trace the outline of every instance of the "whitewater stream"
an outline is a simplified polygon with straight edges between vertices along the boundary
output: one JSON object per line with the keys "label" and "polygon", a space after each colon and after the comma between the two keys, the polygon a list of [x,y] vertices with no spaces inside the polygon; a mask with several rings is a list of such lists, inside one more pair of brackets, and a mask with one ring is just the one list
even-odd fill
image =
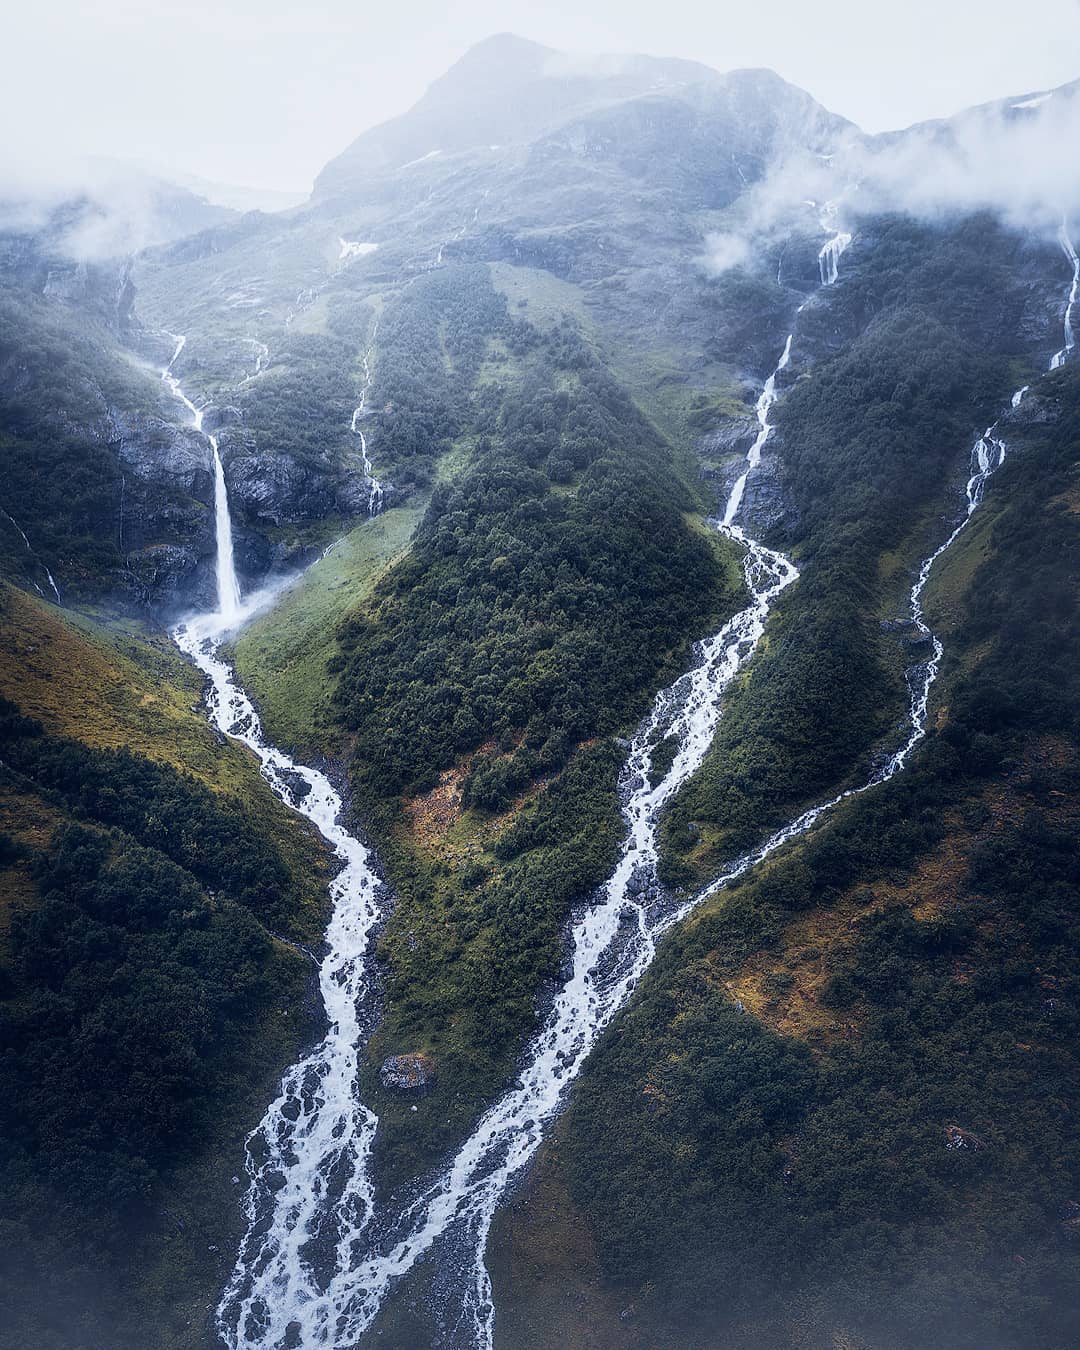
{"label": "whitewater stream", "polygon": [[[862,785],[815,805],[735,862],[699,893],[676,906],[657,884],[658,826],[662,808],[701,765],[716,732],[724,693],[755,651],[775,599],[800,576],[794,562],[752,538],[737,522],[747,483],[773,430],[770,417],[795,336],[791,333],[757,403],[758,432],[716,528],[745,548],[743,568],[750,602],[695,651],[694,666],[660,695],[632,740],[620,782],[625,835],[617,868],[599,894],[575,918],[569,940],[568,972],[541,1027],[526,1049],[516,1082],[489,1108],[447,1164],[376,1211],[367,1164],[377,1121],[357,1095],[359,1058],[372,1013],[366,958],[379,913],[379,883],[369,851],[339,825],[342,801],[323,774],[295,763],[265,741],[255,710],[218,651],[222,638],[244,621],[256,601],[241,605],[233,566],[227,492],[215,441],[210,440],[215,467],[219,610],[179,625],[174,639],[208,677],[208,712],[214,725],[253,749],[270,784],[283,800],[314,822],[345,864],[332,887],[334,906],[319,976],[329,1027],[326,1038],[285,1074],[277,1097],[248,1141],[247,1231],[217,1314],[218,1331],[231,1350],[305,1350],[355,1347],[398,1282],[438,1246],[440,1259],[432,1296],[444,1347],[492,1350],[495,1314],[484,1252],[494,1212],[532,1157],[601,1032],[627,1000],[667,931],[706,899],[808,829],[841,802],[898,774],[926,732],[927,706],[944,649],[923,618],[922,596],[936,562],[954,543],[982,501],[986,483],[1005,458],[1006,444],[991,425],[973,445],[964,516],[921,566],[910,593],[911,621],[930,645],[930,657],[909,670],[908,730],[902,743]],[[823,287],[834,284],[850,234],[833,233],[819,255]],[[650,782],[653,748],[669,736],[679,745],[671,766],[655,786]],[[182,338],[163,377],[201,430],[202,413],[183,393],[171,369],[184,345]],[[1076,265],[1066,320],[1066,358],[1071,352],[1071,310],[1079,275]],[[1011,399],[1017,408],[1027,387]]]}
{"label": "whitewater stream", "polygon": [[[360,1053],[373,1013],[367,963],[372,934],[381,916],[379,880],[370,851],[341,825],[344,803],[324,773],[297,763],[266,740],[256,711],[219,650],[222,641],[273,599],[273,591],[260,591],[242,603],[235,570],[227,489],[216,439],[206,432],[214,467],[218,610],[185,620],[171,636],[208,679],[207,708],[211,724],[254,751],[269,785],[286,804],[313,823],[344,865],[330,886],[332,909],[318,978],[329,1030],[322,1041],[284,1075],[279,1092],[247,1142],[246,1233],[218,1314],[220,1333],[230,1345],[281,1345],[295,1312],[318,1295],[317,1281],[307,1244],[320,1245],[333,1266],[346,1260],[373,1207],[367,1164],[377,1119],[360,1101],[357,1084]],[[186,342],[181,336],[162,378],[202,432],[205,411],[185,395],[173,370]],[[309,1338],[302,1345],[327,1343]]]}
{"label": "whitewater stream", "polygon": [[1073,313],[1080,291],[1080,258],[1074,246],[1067,227],[1067,222],[1063,219],[1058,236],[1060,245],[1072,268],[1072,281],[1065,307],[1064,320],[1064,346],[1052,357],[1049,369],[1053,371],[1061,367],[1071,355],[1075,347],[1075,335],[1072,319]]}

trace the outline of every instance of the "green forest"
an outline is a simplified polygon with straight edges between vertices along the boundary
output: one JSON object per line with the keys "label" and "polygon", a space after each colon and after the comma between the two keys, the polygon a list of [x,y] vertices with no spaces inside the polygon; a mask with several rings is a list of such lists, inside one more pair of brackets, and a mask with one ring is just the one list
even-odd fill
{"label": "green forest", "polygon": [[[430,1110],[412,1114],[368,1077],[385,1125],[380,1145],[388,1178],[408,1173],[449,1145],[502,1078],[536,1019],[536,992],[559,966],[561,926],[569,910],[603,881],[616,856],[620,827],[615,789],[621,756],[613,738],[632,730],[654,692],[683,668],[692,642],[739,605],[742,589],[735,552],[690,523],[698,502],[668,446],[569,320],[544,331],[506,317],[505,302],[469,268],[447,268],[420,283],[380,320],[375,384],[379,401],[391,393],[395,416],[372,433],[376,454],[413,436],[432,449],[423,427],[435,421],[469,451],[459,471],[438,481],[409,553],[376,584],[371,600],[343,622],[332,668],[338,717],[353,739],[352,782],[395,888],[397,904],[380,948],[389,965],[386,1012],[369,1057],[420,1048],[437,1053],[441,1067]],[[414,802],[436,789],[447,772],[460,779],[462,856],[452,859],[404,832],[402,800]],[[446,360],[444,380],[411,375],[434,370]]]}
{"label": "green forest", "polygon": [[[736,1343],[789,1344],[795,1327],[841,1328],[876,1345],[947,1345],[958,1350],[1022,1345],[1064,1350],[1080,1335],[1080,1253],[1075,1234],[1080,1142],[1074,1109],[1080,1078],[1076,1049],[1080,936],[1075,906],[1080,869],[1076,827],[1080,548],[1076,525],[1080,381],[1072,370],[1040,386],[1040,405],[1057,414],[1044,431],[1037,413],[990,487],[988,544],[966,537],[974,563],[960,620],[950,631],[940,727],[903,776],[848,803],[807,839],[721,896],[668,941],[630,1009],[589,1064],[561,1135],[561,1165],[596,1237],[602,1272],[646,1322],[688,1345],[710,1345],[718,1332]],[[802,1033],[779,1031],[808,970],[821,973],[813,984],[818,1018]],[[764,972],[762,1012],[754,1017],[731,993],[747,987],[747,971]],[[782,1309],[768,1329],[763,1308]]]}
{"label": "green forest", "polygon": [[[1001,407],[1016,384],[1008,350],[996,350],[968,336],[976,274],[981,299],[1010,311],[1024,287],[1009,265],[1016,246],[996,223],[978,218],[932,235],[908,222],[884,223],[870,268],[856,268],[829,299],[829,323],[854,333],[842,353],[819,360],[790,388],[774,412],[787,516],[773,541],[796,557],[802,573],[799,584],[782,597],[770,619],[767,645],[730,701],[705,765],[679,797],[665,820],[666,878],[674,884],[712,876],[722,864],[832,786],[867,777],[872,750],[891,747],[903,694],[902,670],[912,655],[895,637],[882,637],[878,620],[905,615],[909,579],[892,562],[898,552],[928,553],[944,532],[951,492],[960,504],[957,468],[964,450]],[[814,343],[820,319],[810,309],[803,341]]]}
{"label": "green forest", "polygon": [[311,1026],[304,999],[310,968],[306,959],[271,939],[271,932],[315,938],[320,918],[310,912],[307,891],[239,801],[216,794],[187,774],[127,750],[110,751],[49,734],[7,700],[0,700],[0,805],[20,829],[0,835],[5,921],[0,948],[0,1169],[5,1200],[0,1253],[7,1330],[23,1328],[24,1343],[66,1346],[74,1324],[96,1345],[103,1325],[112,1325],[113,1344],[132,1344],[126,1326],[142,1295],[130,1285],[133,1250],[151,1267],[163,1261],[171,1235],[178,1249],[173,1277],[196,1292],[215,1261],[192,1254],[183,1219],[170,1219],[165,1195],[258,1108],[269,1078]]}

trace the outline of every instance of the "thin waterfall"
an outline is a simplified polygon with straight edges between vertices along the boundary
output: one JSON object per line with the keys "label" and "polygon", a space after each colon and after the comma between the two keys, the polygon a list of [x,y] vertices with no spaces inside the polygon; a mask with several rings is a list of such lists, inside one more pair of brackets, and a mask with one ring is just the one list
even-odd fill
{"label": "thin waterfall", "polygon": [[373,465],[368,453],[367,440],[364,432],[360,424],[366,415],[366,399],[372,380],[370,357],[378,330],[377,320],[373,328],[370,342],[362,357],[363,379],[359,404],[354,410],[351,418],[350,431],[359,438],[363,471],[369,485],[368,515],[375,516],[382,510],[384,503],[384,490],[382,484],[373,474]]}
{"label": "thin waterfall", "polygon": [[[245,745],[257,756],[264,779],[285,804],[312,822],[344,865],[330,886],[332,909],[319,971],[319,985],[328,1029],[325,1037],[282,1076],[278,1094],[247,1141],[246,1230],[233,1276],[218,1313],[220,1331],[227,1339],[229,1318],[254,1316],[279,1343],[277,1316],[318,1295],[321,1282],[306,1258],[307,1244],[320,1238],[338,1243],[335,1266],[370,1218],[374,1199],[367,1164],[378,1118],[359,1100],[359,1067],[365,1036],[373,1021],[368,963],[370,939],[381,916],[381,885],[370,850],[345,829],[343,800],[326,775],[291,759],[266,739],[258,714],[220,650],[223,638],[273,598],[273,589],[257,592],[242,606],[235,571],[227,488],[216,436],[203,431],[204,411],[184,394],[173,368],[187,341],[181,335],[162,378],[211,446],[215,483],[217,611],[191,617],[172,630],[175,643],[207,677],[207,712],[215,728]],[[266,1280],[251,1280],[251,1271],[258,1270]]]}
{"label": "thin waterfall", "polygon": [[186,346],[186,335],[170,335],[175,338],[176,344],[172,357],[161,373],[162,379],[173,395],[190,412],[195,430],[205,436],[211,450],[214,486],[216,580],[218,611],[225,622],[235,621],[239,617],[241,594],[235,568],[233,538],[226,480],[217,437],[203,430],[203,420],[208,404],[198,406],[186,395],[172,369]]}
{"label": "thin waterfall", "polygon": [[1072,281],[1066,305],[1064,317],[1064,347],[1055,353],[1051,360],[1049,368],[1052,372],[1062,367],[1075,349],[1075,337],[1072,319],[1073,311],[1080,293],[1080,258],[1072,242],[1065,219],[1059,229],[1058,237],[1062,250],[1072,266]]}

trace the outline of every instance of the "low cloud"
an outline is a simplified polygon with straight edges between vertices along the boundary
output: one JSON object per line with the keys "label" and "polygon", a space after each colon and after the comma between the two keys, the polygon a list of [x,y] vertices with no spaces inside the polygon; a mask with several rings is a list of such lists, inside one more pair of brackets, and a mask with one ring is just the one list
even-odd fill
{"label": "low cloud", "polygon": [[733,268],[745,265],[751,259],[753,250],[749,239],[738,233],[712,233],[706,236],[705,245],[705,253],[701,261],[706,272],[712,276],[718,276]]}
{"label": "low cloud", "polygon": [[1045,230],[1080,210],[1080,91],[1073,86],[1049,95],[1028,96],[966,113],[946,124],[932,124],[871,142],[866,153],[847,172],[857,180],[859,204],[905,210],[920,216],[962,210],[993,209],[1016,227]]}
{"label": "low cloud", "polygon": [[10,154],[0,157],[0,233],[44,233],[51,251],[77,262],[91,262],[128,256],[143,248],[204,228],[231,213],[211,206],[203,198],[128,165],[104,159],[20,159]]}
{"label": "low cloud", "polygon": [[785,158],[745,194],[732,210],[729,232],[707,237],[705,267],[715,274],[748,261],[750,255],[821,218],[827,203],[831,205],[827,228],[851,227],[860,215],[900,212],[927,220],[982,210],[993,211],[1014,228],[1052,238],[1064,217],[1080,232],[1080,86],[1068,86],[1053,93],[1021,96],[967,112],[949,121],[922,124],[901,132],[870,138],[853,129],[840,139],[828,156],[799,151]]}

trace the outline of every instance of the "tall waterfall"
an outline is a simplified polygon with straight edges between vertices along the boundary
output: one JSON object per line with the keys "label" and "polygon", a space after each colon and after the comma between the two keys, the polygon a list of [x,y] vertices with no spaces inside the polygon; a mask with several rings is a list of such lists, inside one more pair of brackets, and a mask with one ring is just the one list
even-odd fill
{"label": "tall waterfall", "polygon": [[[838,279],[840,258],[852,241],[853,235],[849,232],[838,230],[830,236],[820,250],[818,257],[820,280],[823,287],[835,284]],[[838,208],[834,202],[826,202],[822,211],[821,220],[822,228],[828,233],[832,231],[834,222],[838,213]]]}
{"label": "tall waterfall", "polygon": [[173,369],[186,344],[186,335],[173,335],[176,340],[176,347],[168,364],[162,371],[162,378],[171,392],[191,413],[193,427],[206,437],[211,450],[214,482],[216,581],[219,614],[228,625],[239,617],[241,593],[235,569],[232,529],[226,481],[217,436],[203,431],[203,420],[208,405],[198,406],[185,395]]}
{"label": "tall waterfall", "polygon": [[[246,1331],[233,1344],[280,1344],[294,1312],[320,1295],[321,1283],[305,1253],[309,1244],[329,1243],[335,1267],[348,1260],[348,1250],[371,1216],[372,1194],[367,1162],[378,1119],[360,1101],[358,1089],[360,1054],[373,1017],[367,959],[372,934],[380,916],[381,887],[371,853],[340,823],[345,810],[340,795],[323,772],[299,764],[267,741],[255,708],[218,650],[224,637],[259,608],[272,593],[260,591],[242,606],[235,572],[227,489],[216,437],[204,432],[211,447],[215,478],[218,611],[193,617],[178,625],[171,636],[208,679],[208,716],[217,729],[246,745],[258,758],[264,778],[282,801],[314,824],[344,866],[330,886],[332,909],[318,980],[328,1027],[325,1038],[283,1075],[278,1095],[247,1142],[246,1230],[235,1271],[218,1313],[222,1336],[232,1337],[231,1323],[261,1326],[260,1340],[248,1341]],[[204,411],[185,395],[172,369],[186,342],[181,336],[162,377],[202,433]]]}
{"label": "tall waterfall", "polygon": [[376,515],[382,510],[384,502],[384,491],[382,483],[372,474],[373,465],[368,453],[367,439],[360,424],[366,413],[366,399],[372,380],[370,356],[378,329],[377,320],[373,328],[370,342],[362,357],[363,379],[359,404],[354,410],[351,418],[350,431],[359,438],[363,470],[369,486],[368,512],[370,516]]}

